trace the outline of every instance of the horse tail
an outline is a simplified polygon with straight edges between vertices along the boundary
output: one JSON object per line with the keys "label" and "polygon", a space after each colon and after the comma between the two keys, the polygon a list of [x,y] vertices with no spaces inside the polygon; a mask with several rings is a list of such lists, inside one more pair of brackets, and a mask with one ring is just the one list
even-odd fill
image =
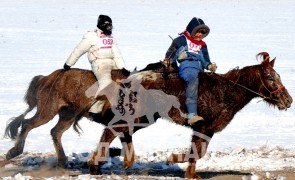
{"label": "horse tail", "polygon": [[18,129],[22,124],[25,120],[25,116],[37,106],[37,99],[36,95],[40,80],[45,76],[38,75],[40,76],[35,76],[32,80],[26,93],[24,97],[24,101],[28,104],[28,107],[25,112],[17,117],[10,118],[9,121],[10,121],[5,130],[5,132],[4,137],[8,137],[12,139],[16,139],[18,133]]}
{"label": "horse tail", "polygon": [[40,80],[45,76],[40,75],[39,76],[35,76],[32,80],[30,84],[24,97],[25,102],[28,104],[30,109],[32,109],[37,106],[37,95],[36,97],[38,86],[39,88]]}
{"label": "horse tail", "polygon": [[76,117],[73,124],[73,128],[75,132],[79,135],[81,134],[80,131],[80,130],[83,131],[81,127],[78,123],[81,118],[82,118],[83,114],[85,111],[86,110],[84,110],[80,112]]}

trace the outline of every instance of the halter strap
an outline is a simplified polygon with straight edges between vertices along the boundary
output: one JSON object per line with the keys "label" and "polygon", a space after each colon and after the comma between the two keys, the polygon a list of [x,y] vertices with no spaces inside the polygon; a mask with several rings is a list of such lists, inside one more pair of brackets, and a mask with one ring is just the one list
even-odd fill
{"label": "halter strap", "polygon": [[283,86],[281,86],[277,89],[270,93],[272,94],[277,93],[282,90],[285,89],[285,86],[281,85]]}

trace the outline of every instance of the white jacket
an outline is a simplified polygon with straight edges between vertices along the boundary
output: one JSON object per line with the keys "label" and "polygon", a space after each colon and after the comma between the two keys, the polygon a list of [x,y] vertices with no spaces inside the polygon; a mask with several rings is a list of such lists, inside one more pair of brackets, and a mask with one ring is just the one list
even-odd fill
{"label": "white jacket", "polygon": [[90,31],[86,33],[83,37],[81,41],[76,47],[70,55],[66,61],[66,65],[72,66],[76,63],[81,56],[87,52],[89,62],[91,63],[94,61],[107,60],[114,61],[115,65],[116,68],[119,69],[126,68],[124,61],[121,55],[114,38],[113,36],[108,36],[104,34],[101,30],[97,29],[93,30],[95,31]]}

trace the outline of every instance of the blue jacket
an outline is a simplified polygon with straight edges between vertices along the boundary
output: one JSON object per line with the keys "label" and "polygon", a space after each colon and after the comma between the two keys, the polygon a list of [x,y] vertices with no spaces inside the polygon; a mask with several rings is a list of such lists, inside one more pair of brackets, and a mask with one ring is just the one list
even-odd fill
{"label": "blue jacket", "polygon": [[[203,41],[197,41],[192,38],[192,37],[197,31],[202,29],[207,31],[204,35],[203,33],[203,38],[207,36],[210,32],[210,28],[206,25],[202,19],[194,17],[191,20],[187,26],[186,31],[182,33],[176,38],[173,41],[166,53],[165,58],[170,60],[171,63],[178,61],[180,64],[179,70],[181,71],[182,69],[189,68],[195,68],[200,70],[201,71],[205,70],[203,69],[208,69],[208,65],[212,64],[211,63],[206,43]],[[186,56],[178,57],[180,56],[178,55],[182,53],[182,51],[186,52]]]}
{"label": "blue jacket", "polygon": [[[202,71],[208,68],[208,67],[211,63],[206,43],[203,41],[199,41],[197,45],[201,48],[200,49],[198,53],[190,52],[189,50],[189,46],[187,43],[187,39],[185,35],[186,34],[183,34],[174,39],[171,45],[167,51],[165,57],[166,58],[170,59],[170,62],[173,63],[177,61],[180,63],[180,71],[181,69],[190,68],[194,68],[198,69]],[[179,60],[178,57],[179,53],[184,50],[187,54],[187,58]]]}

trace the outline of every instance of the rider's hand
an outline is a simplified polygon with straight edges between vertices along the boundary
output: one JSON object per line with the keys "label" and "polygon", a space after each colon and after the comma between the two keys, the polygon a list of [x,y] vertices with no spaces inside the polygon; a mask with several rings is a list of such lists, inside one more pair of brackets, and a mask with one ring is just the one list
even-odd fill
{"label": "rider's hand", "polygon": [[162,63],[166,68],[170,66],[170,59],[166,58],[162,61],[161,60]]}
{"label": "rider's hand", "polygon": [[70,66],[65,63],[63,67],[64,70],[67,71],[72,67]]}
{"label": "rider's hand", "polygon": [[123,75],[125,76],[129,76],[131,72],[128,70],[124,68],[121,69]]}
{"label": "rider's hand", "polygon": [[208,70],[212,71],[210,72],[215,72],[217,68],[217,65],[215,63],[211,63],[213,64],[208,65]]}

